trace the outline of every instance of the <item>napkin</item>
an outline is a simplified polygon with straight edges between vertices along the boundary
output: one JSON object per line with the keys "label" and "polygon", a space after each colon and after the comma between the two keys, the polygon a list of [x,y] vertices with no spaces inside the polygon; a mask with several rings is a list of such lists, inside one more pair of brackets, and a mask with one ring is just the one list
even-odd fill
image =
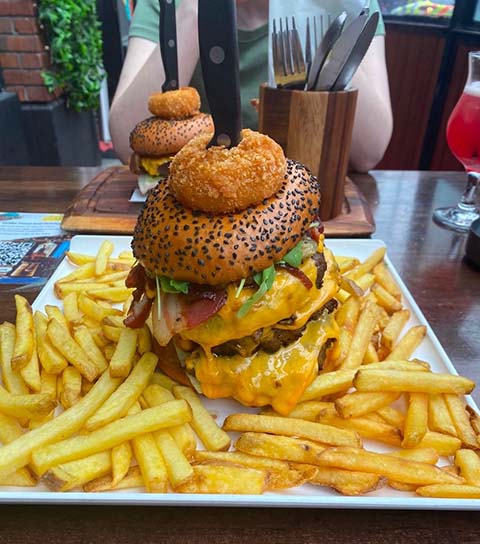
{"label": "napkin", "polygon": [[[323,16],[323,28],[325,33],[328,27],[328,15],[332,20],[339,15],[342,11],[346,11],[348,16],[346,26],[359,15],[365,4],[365,0],[270,0],[269,5],[269,41],[268,54],[269,76],[269,86],[276,87],[273,69],[272,44],[271,36],[273,31],[273,18],[277,19],[277,31],[279,30],[278,19],[288,17],[289,19],[289,26],[291,29],[291,16],[295,16],[296,26],[299,34],[303,49],[305,52],[306,28],[307,17],[310,17],[310,29],[312,45],[312,54],[314,54],[313,31],[313,16]],[[322,38],[317,18],[317,33],[318,39]]]}

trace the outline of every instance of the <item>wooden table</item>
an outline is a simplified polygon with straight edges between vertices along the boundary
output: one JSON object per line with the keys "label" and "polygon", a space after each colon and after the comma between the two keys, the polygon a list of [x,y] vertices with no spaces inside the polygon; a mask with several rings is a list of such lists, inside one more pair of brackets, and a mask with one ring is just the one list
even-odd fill
{"label": "wooden table", "polygon": [[[480,514],[467,512],[324,510],[211,508],[1,505],[0,510],[0,541],[4,544],[22,542],[37,543],[79,543],[97,542],[121,544],[133,542],[150,543],[166,542],[195,544],[209,542],[234,544],[250,540],[258,544],[279,542],[366,543],[411,544],[458,543],[476,543],[480,541]],[[463,175],[455,173],[374,171],[369,175],[356,175],[352,178],[361,187],[372,207],[377,224],[375,236],[387,242],[389,255],[459,372],[480,382],[480,273],[463,261],[465,237],[440,228],[431,221],[434,207],[456,203],[465,183]],[[97,171],[85,168],[0,168],[0,211],[37,211],[62,212],[73,197]],[[1,319],[14,320],[13,292],[11,286],[0,288]],[[32,301],[38,292],[25,291]],[[477,390],[473,397],[479,403],[480,394]]]}

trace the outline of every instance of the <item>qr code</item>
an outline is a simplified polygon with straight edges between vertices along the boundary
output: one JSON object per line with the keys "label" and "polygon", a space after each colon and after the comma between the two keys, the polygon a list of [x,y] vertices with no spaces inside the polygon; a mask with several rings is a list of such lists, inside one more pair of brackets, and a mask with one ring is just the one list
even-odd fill
{"label": "qr code", "polygon": [[14,267],[20,262],[33,246],[35,242],[24,242],[4,241],[0,243],[0,265],[5,266]]}

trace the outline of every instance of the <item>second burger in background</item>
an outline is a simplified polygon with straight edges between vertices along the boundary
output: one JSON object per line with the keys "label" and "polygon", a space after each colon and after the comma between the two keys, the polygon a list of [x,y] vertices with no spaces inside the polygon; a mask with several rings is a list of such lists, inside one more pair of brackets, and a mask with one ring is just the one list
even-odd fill
{"label": "second burger in background", "polygon": [[155,186],[161,179],[168,177],[168,168],[172,159],[178,151],[193,138],[205,132],[211,133],[214,129],[211,115],[200,112],[200,97],[196,89],[188,87],[162,93],[155,93],[150,96],[148,106],[152,116],[139,122],[130,133],[130,146],[133,151],[130,160],[130,170],[139,176],[138,185],[141,192],[145,194]]}

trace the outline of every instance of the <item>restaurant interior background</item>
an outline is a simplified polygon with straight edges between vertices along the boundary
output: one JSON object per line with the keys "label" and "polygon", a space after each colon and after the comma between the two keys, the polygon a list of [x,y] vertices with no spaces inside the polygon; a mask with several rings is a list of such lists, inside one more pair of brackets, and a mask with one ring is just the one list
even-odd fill
{"label": "restaurant interior background", "polygon": [[[129,22],[134,5],[133,0],[98,0],[96,7],[99,21],[99,44],[106,76],[100,94],[99,107],[78,113],[67,107],[61,91],[48,89],[42,74],[51,67],[52,52],[48,30],[38,18],[42,0],[38,4],[33,0],[1,0],[0,5],[0,165],[97,165],[115,157],[108,129],[108,109],[116,88],[127,46]],[[446,143],[445,130],[448,117],[462,91],[467,73],[467,51],[480,49],[480,0],[379,0],[386,25],[386,52],[394,119],[394,133],[386,154],[377,168],[407,170],[463,170],[461,166],[451,154]],[[46,5],[68,6],[70,2],[43,0]]]}

